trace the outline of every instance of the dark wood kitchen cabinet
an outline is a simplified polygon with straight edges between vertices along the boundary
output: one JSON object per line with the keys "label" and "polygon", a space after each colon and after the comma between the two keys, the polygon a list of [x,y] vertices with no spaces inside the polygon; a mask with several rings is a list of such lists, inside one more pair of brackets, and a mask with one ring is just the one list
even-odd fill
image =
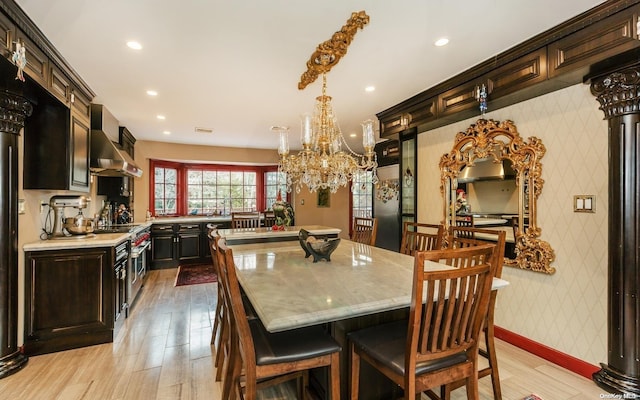
{"label": "dark wood kitchen cabinet", "polygon": [[88,112],[89,97],[83,94],[72,86],[69,90],[70,101],[69,106],[42,89],[34,88],[34,96],[37,102],[34,106],[32,116],[25,121],[24,136],[24,172],[23,181],[24,189],[53,190],[70,190],[82,192],[89,192],[90,182],[90,143],[91,137],[90,122]]}
{"label": "dark wood kitchen cabinet", "polygon": [[24,350],[27,355],[41,354],[113,341],[114,323],[114,288],[115,284],[114,265],[114,248],[110,247],[98,248],[25,252],[25,337]]}
{"label": "dark wood kitchen cabinet", "polygon": [[178,250],[177,255],[180,262],[185,261],[187,262],[192,261],[196,261],[202,258],[203,254],[201,250],[201,223],[191,223],[189,224],[178,224],[177,244]]}
{"label": "dark wood kitchen cabinet", "polygon": [[[174,268],[183,263],[188,263],[211,262],[211,257],[208,245],[207,230],[207,222],[194,222],[192,223],[163,223],[153,224],[151,228],[151,266],[153,269]],[[215,224],[221,229],[230,228],[229,222],[219,222]]]}
{"label": "dark wood kitchen cabinet", "polygon": [[164,268],[173,268],[177,266],[177,259],[176,238],[174,232],[174,224],[153,224],[151,227],[151,267],[155,269]]}

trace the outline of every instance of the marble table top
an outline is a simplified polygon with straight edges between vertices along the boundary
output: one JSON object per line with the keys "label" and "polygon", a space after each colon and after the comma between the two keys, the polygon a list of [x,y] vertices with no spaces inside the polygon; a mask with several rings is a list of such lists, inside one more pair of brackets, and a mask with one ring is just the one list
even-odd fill
{"label": "marble table top", "polygon": [[274,230],[270,227],[250,228],[224,229],[218,230],[219,234],[231,242],[235,240],[261,239],[282,238],[293,237],[297,239],[300,229],[304,229],[312,234],[321,235],[339,235],[342,229],[318,225],[303,225],[301,226],[288,226],[283,230]]}
{"label": "marble table top", "polygon": [[[231,245],[240,283],[267,330],[274,332],[409,307],[411,298],[414,257],[343,239],[331,256],[331,262],[321,261],[314,263],[311,257],[305,259],[303,251],[298,242],[274,242]],[[494,278],[494,290],[508,285],[507,281]]]}

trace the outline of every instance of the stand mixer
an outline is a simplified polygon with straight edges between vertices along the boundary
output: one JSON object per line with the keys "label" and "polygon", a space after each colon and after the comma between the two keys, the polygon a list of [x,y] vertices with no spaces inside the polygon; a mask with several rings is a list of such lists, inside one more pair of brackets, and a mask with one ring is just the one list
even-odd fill
{"label": "stand mixer", "polygon": [[[85,234],[93,232],[93,219],[90,220],[91,223],[90,230],[86,225],[87,218],[83,217],[82,210],[88,206],[91,199],[81,195],[57,195],[51,197],[49,201],[49,205],[54,212],[54,220],[53,229],[50,237],[52,238],[69,236],[66,232],[78,235]],[[66,218],[64,209],[69,207],[78,208],[78,214],[74,217]],[[77,227],[80,229],[75,229]]]}

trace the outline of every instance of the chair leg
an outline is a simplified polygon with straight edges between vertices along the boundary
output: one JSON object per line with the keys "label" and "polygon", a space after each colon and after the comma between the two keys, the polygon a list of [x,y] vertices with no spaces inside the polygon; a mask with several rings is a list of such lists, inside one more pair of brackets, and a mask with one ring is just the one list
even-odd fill
{"label": "chair leg", "polygon": [[222,393],[222,400],[229,400],[235,396],[235,391],[234,387],[239,379],[239,373],[237,373],[238,368],[237,365],[240,364],[241,366],[241,360],[238,359],[237,352],[233,349],[234,345],[232,343],[230,353],[226,359],[226,365],[221,366],[220,370],[224,370],[224,378],[222,381],[223,388]]}
{"label": "chair leg", "polygon": [[331,355],[330,376],[331,396],[331,400],[338,400],[341,398],[340,389],[340,354],[337,352]]}
{"label": "chair leg", "polygon": [[216,381],[220,381],[222,377],[223,368],[225,361],[225,356],[229,356],[225,353],[229,351],[228,347],[229,335],[229,328],[226,324],[222,323],[221,326],[220,338],[218,346],[218,350],[216,353],[215,366],[217,370],[216,373]]}
{"label": "chair leg", "polygon": [[359,394],[359,381],[360,361],[360,357],[355,350],[355,346],[352,342],[350,345],[350,396],[351,400],[358,400]]}
{"label": "chair leg", "polygon": [[466,383],[467,399],[470,400],[478,400],[479,398],[478,379],[477,374],[475,374],[466,378]]}
{"label": "chair leg", "polygon": [[493,321],[489,321],[485,329],[485,342],[487,351],[489,366],[491,369],[491,377],[494,396],[494,400],[502,400],[501,391],[500,380],[499,375],[497,358],[495,346],[494,327]]}
{"label": "chair leg", "polygon": [[221,303],[223,300],[221,297],[220,292],[220,288],[218,288],[218,294],[216,307],[214,321],[214,325],[212,330],[211,345],[215,345],[217,335],[219,328],[220,330],[221,314],[221,310],[222,306]]}

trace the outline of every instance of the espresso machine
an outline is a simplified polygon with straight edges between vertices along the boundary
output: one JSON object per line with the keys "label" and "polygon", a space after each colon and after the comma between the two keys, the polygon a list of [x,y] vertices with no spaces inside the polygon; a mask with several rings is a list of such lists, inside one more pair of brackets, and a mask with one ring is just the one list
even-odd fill
{"label": "espresso machine", "polygon": [[[54,213],[54,220],[52,232],[49,238],[64,237],[69,236],[69,234],[87,234],[86,229],[81,228],[77,229],[72,228],[75,226],[79,227],[86,226],[83,222],[85,219],[81,212],[90,204],[90,198],[82,195],[58,195],[50,197],[49,204]],[[68,219],[65,215],[65,208],[74,208],[78,209],[78,214]]]}

